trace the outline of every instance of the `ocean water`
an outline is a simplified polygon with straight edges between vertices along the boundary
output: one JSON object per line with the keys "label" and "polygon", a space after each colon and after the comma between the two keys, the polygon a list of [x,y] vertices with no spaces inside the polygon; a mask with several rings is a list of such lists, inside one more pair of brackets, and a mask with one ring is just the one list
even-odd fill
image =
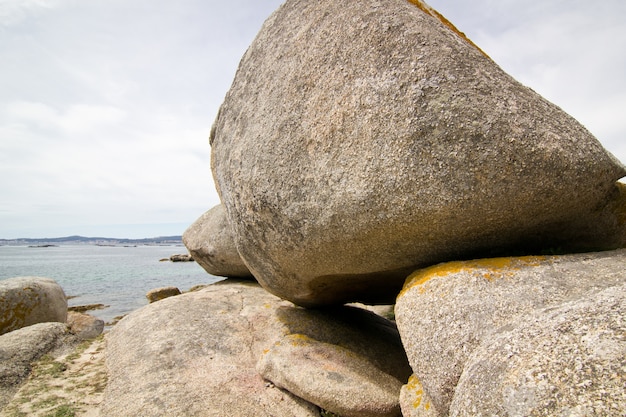
{"label": "ocean water", "polygon": [[186,254],[188,250],[183,245],[161,246],[101,246],[84,244],[86,245],[64,245],[50,247],[0,246],[0,279],[22,276],[36,276],[52,278],[61,285],[69,299],[67,303],[71,306],[101,303],[109,307],[87,312],[110,323],[115,317],[124,315],[147,304],[146,293],[151,289],[167,286],[176,286],[183,292],[198,284],[209,284],[224,279],[207,274],[196,262],[159,262],[163,258],[168,258],[174,254]]}

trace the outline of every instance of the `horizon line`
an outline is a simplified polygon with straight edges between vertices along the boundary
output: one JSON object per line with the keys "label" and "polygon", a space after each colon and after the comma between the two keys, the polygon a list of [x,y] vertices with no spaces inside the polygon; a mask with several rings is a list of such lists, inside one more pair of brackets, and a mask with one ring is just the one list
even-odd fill
{"label": "horizon line", "polygon": [[100,239],[113,240],[145,240],[168,239],[182,239],[182,235],[166,235],[149,237],[135,238],[108,237],[102,236],[94,236],[72,235],[66,235],[68,236],[48,237],[26,238],[27,237],[15,238],[0,238],[0,241],[17,241],[40,240],[48,240],[77,239],[96,240]]}

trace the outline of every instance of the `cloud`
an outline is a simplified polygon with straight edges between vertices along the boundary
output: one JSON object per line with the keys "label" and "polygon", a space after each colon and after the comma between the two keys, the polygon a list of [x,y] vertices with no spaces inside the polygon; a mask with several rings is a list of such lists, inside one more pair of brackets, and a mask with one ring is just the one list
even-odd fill
{"label": "cloud", "polygon": [[11,26],[19,23],[28,16],[46,11],[57,7],[64,2],[61,0],[0,0],[0,26]]}
{"label": "cloud", "polygon": [[[203,212],[219,202],[210,171],[210,149],[207,138],[215,116],[235,74],[238,62],[267,16],[284,0],[235,0],[229,1],[183,0],[176,2],[160,0],[0,0],[0,119],[0,193],[4,199],[0,212],[0,237],[80,233],[79,225],[146,223],[191,223]],[[625,1],[605,0],[601,2],[550,0],[532,3],[520,0],[429,0],[429,4],[444,14],[510,74],[557,104],[585,124],[620,159],[626,162],[625,127],[626,97],[626,58]]]}
{"label": "cloud", "polygon": [[81,104],[76,104],[70,105],[62,111],[43,103],[37,102],[18,101],[8,104],[6,108],[6,115],[10,123],[17,123],[32,124],[40,128],[49,129],[58,129],[67,133],[82,133],[99,128],[103,125],[108,125],[121,122],[125,116],[125,112],[118,108],[111,106],[105,106]]}

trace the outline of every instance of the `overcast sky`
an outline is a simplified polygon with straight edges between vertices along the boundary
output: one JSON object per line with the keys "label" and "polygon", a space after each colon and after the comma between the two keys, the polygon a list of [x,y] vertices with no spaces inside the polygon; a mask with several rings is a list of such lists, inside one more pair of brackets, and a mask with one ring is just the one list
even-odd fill
{"label": "overcast sky", "polygon": [[[217,110],[231,82],[240,58],[264,21],[283,0],[176,0],[0,0],[0,238],[67,236],[73,234],[114,237],[147,237],[180,234],[201,214],[219,202],[211,176],[208,137]],[[509,73],[577,118],[621,161],[626,163],[626,1],[544,0],[533,2],[518,0],[432,0],[428,3],[447,17]]]}

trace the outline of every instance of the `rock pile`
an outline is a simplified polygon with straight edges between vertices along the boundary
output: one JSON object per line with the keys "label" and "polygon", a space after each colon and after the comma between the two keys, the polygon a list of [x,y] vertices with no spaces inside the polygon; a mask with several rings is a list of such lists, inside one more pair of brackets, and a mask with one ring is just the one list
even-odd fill
{"label": "rock pile", "polygon": [[[211,132],[212,169],[222,204],[206,213],[184,233],[189,252],[209,273],[228,276],[251,275],[260,283],[229,281],[152,304],[122,320],[110,334],[107,361],[111,375],[103,415],[317,416],[323,408],[340,416],[585,415],[624,415],[625,322],[626,247],[626,186],[617,182],[626,170],[583,126],[552,104],[514,80],[434,10],[420,0],[330,1],[287,0],[267,21],[243,58]],[[395,322],[359,308],[340,306],[346,302],[395,303]]]}

